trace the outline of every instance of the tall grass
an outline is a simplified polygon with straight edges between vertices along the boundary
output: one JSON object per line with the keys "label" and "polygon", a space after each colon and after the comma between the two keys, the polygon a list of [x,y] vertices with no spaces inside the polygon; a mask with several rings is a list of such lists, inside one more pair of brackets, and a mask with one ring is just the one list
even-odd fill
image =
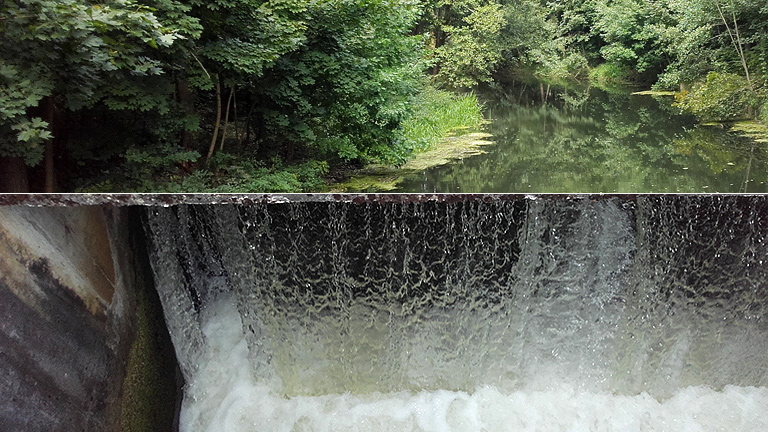
{"label": "tall grass", "polygon": [[419,95],[413,106],[413,114],[402,125],[405,144],[413,153],[427,150],[452,132],[461,129],[477,127],[483,122],[480,104],[475,94],[459,95],[427,86]]}
{"label": "tall grass", "polygon": [[588,76],[591,83],[597,87],[610,92],[618,86],[620,91],[624,92],[624,86],[631,81],[630,76],[631,72],[626,67],[613,63],[603,63],[589,70]]}

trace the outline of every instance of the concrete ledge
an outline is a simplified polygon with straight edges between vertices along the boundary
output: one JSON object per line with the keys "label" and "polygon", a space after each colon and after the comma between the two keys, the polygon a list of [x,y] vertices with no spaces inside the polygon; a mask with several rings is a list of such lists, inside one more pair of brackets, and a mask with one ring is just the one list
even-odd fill
{"label": "concrete ledge", "polygon": [[595,199],[615,198],[633,200],[638,196],[662,196],[660,195],[613,194],[439,194],[388,194],[384,193],[368,194],[359,193],[307,194],[285,194],[276,194],[0,194],[0,206],[58,207],[65,206],[99,205],[110,207],[137,206],[157,206],[164,207],[183,204],[276,204],[294,202],[344,202],[356,204],[372,202],[379,203],[399,203],[432,201],[437,202],[482,201],[500,201],[519,200],[529,198],[541,198],[561,200],[586,198]]}

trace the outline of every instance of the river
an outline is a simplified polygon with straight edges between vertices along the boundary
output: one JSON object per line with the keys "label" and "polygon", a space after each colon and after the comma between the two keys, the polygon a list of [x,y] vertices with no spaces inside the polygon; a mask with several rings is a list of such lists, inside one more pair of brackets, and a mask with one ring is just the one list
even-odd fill
{"label": "river", "polygon": [[629,91],[608,92],[595,88],[551,94],[543,104],[536,85],[535,92],[485,96],[485,116],[491,121],[485,128],[497,145],[485,147],[487,153],[413,173],[400,183],[395,192],[475,193],[480,192],[519,193],[740,193],[768,193],[768,154],[765,145],[728,131],[726,127],[701,125],[672,105],[671,96],[632,95]]}

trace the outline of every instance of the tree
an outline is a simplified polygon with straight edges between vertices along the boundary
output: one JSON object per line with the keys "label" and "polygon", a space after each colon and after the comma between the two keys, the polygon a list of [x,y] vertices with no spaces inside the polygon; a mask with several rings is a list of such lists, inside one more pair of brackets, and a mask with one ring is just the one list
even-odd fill
{"label": "tree", "polygon": [[261,151],[279,151],[286,156],[293,156],[300,151],[325,158],[372,160],[403,160],[402,149],[398,149],[400,123],[408,111],[408,100],[416,91],[416,82],[424,66],[418,57],[419,37],[409,36],[418,11],[414,2],[400,0],[331,0],[310,5],[307,10],[305,40],[298,49],[278,59],[254,88],[252,97],[259,102],[256,112],[260,117]]}
{"label": "tree", "polygon": [[679,83],[688,84],[707,76],[709,72],[733,73],[740,69],[751,87],[753,79],[750,75],[750,70],[764,70],[766,63],[765,54],[760,55],[759,48],[765,41],[768,12],[765,7],[749,0],[666,0],[674,23],[658,31],[661,42],[668,46],[674,60],[659,78],[660,85],[670,87],[675,86]]}
{"label": "tree", "polygon": [[[45,191],[52,191],[54,187],[54,170],[53,161],[56,126],[65,110],[76,110],[95,105],[109,90],[104,88],[128,76],[148,76],[162,74],[161,62],[154,57],[159,50],[170,47],[176,39],[183,37],[179,29],[160,22],[149,7],[131,0],[118,0],[106,4],[67,0],[17,0],[4,2],[0,11],[0,32],[4,35],[0,42],[0,156],[6,159],[6,164],[15,167],[16,171],[4,174],[15,178],[26,176],[24,167],[19,161],[29,166],[37,165],[45,157]],[[23,186],[23,180],[8,182]]]}
{"label": "tree", "polygon": [[[546,10],[534,1],[459,0],[437,2],[435,11],[424,13],[420,27],[430,29],[426,34],[433,48],[432,59],[435,64],[432,71],[437,81],[455,89],[476,87],[481,82],[489,83],[493,81],[495,73],[503,67],[532,68],[538,65],[545,65],[549,68],[562,59],[564,51],[563,41],[558,40],[556,26],[546,19]],[[424,24],[425,20],[432,20],[430,25]]]}
{"label": "tree", "polygon": [[657,33],[657,28],[667,26],[672,22],[666,7],[662,2],[655,0],[597,0],[596,6],[597,10],[594,32],[600,35],[605,44],[601,47],[599,52],[606,62],[621,66],[626,70],[636,73],[636,79],[652,83],[656,77],[668,64],[671,60],[666,47],[660,40]]}
{"label": "tree", "polygon": [[579,53],[593,64],[601,59],[599,53],[601,47],[605,45],[605,41],[600,37],[599,33],[593,31],[599,10],[597,6],[599,0],[552,0],[546,2],[547,17],[557,23],[557,36],[562,38],[566,50]]}
{"label": "tree", "polygon": [[[272,1],[254,0],[225,0],[213,2],[192,0],[188,3],[193,6],[192,15],[199,19],[203,27],[202,35],[191,49],[190,55],[197,61],[189,78],[198,90],[214,89],[215,119],[206,158],[210,159],[217,143],[223,149],[230,111],[236,89],[246,87],[257,79],[283,55],[297,48],[304,40],[305,24],[303,20],[308,2],[304,0]],[[228,94],[227,103],[223,104],[222,96]],[[222,110],[224,110],[224,124],[221,128]],[[222,87],[229,89],[223,92]]]}
{"label": "tree", "polygon": [[480,82],[490,82],[497,65],[501,61],[504,48],[501,31],[504,25],[504,11],[502,5],[492,2],[485,4],[473,1],[452,3],[453,8],[462,12],[463,17],[459,19],[453,24],[443,23],[440,29],[447,36],[446,41],[435,49],[435,60],[439,66],[437,75],[437,79],[446,82],[450,87],[459,88],[468,88],[476,86]]}

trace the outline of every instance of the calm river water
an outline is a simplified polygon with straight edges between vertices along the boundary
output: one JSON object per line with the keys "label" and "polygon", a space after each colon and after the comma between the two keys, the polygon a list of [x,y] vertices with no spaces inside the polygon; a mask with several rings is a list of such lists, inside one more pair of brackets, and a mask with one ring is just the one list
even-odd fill
{"label": "calm river water", "polygon": [[768,192],[768,148],[717,126],[701,126],[691,117],[680,113],[666,96],[633,95],[626,93],[612,94],[593,88],[581,92],[550,95],[548,103],[525,101],[518,94],[486,100],[486,117],[492,121],[485,128],[497,145],[486,147],[488,153],[423,171],[406,179],[396,192],[434,192],[587,193],[661,193]]}

